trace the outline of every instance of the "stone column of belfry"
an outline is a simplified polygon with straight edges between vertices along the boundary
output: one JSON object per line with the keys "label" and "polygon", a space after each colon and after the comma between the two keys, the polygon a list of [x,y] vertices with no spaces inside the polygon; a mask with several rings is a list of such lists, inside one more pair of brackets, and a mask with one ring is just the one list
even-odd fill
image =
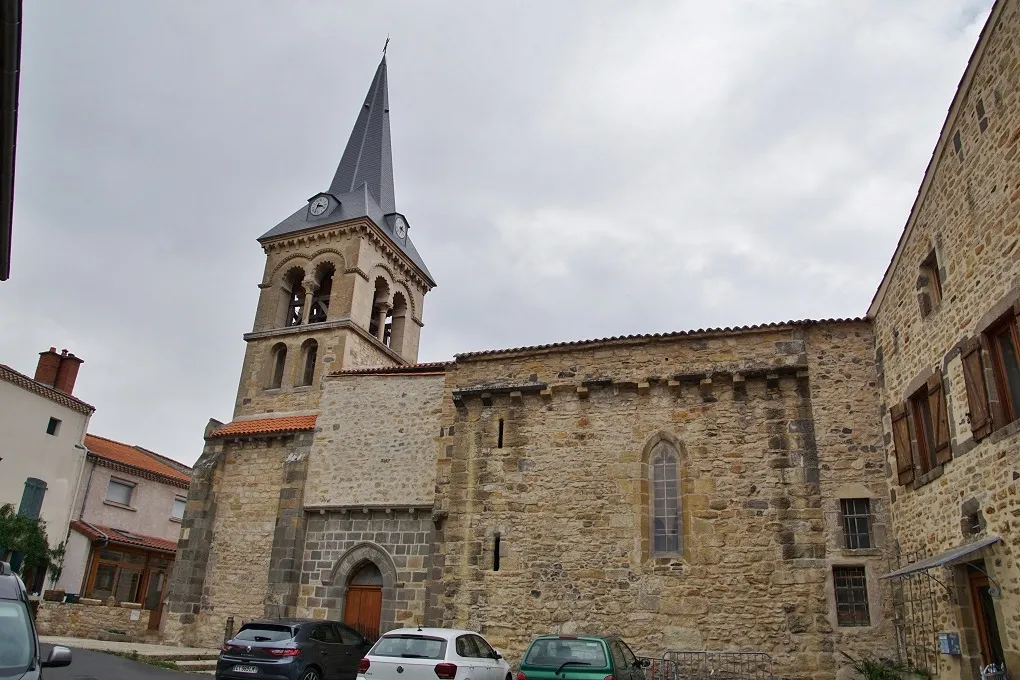
{"label": "stone column of belfry", "polygon": [[377,323],[376,336],[379,341],[384,343],[385,333],[385,323],[388,312],[392,306],[386,302],[378,302]]}
{"label": "stone column of belfry", "polygon": [[319,284],[315,280],[306,279],[301,283],[306,292],[302,314],[302,324],[308,324],[314,296],[319,288]]}

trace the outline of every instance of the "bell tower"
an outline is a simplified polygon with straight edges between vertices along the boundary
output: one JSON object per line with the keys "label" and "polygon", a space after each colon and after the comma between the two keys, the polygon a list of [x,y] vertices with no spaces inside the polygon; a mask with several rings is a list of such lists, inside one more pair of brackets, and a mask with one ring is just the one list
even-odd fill
{"label": "bell tower", "polygon": [[258,239],[267,256],[253,331],[244,335],[247,345],[233,417],[273,413],[294,413],[318,409],[320,379],[327,373],[352,368],[410,364],[417,360],[424,297],[436,284],[410,239],[408,219],[396,209],[392,164],[386,59],[383,55],[329,188],[311,195],[305,204]]}

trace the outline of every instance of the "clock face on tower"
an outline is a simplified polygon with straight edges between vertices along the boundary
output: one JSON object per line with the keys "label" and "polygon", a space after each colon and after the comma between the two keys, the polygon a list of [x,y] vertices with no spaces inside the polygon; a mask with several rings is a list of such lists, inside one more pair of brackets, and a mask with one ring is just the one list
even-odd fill
{"label": "clock face on tower", "polygon": [[401,216],[397,216],[394,223],[394,227],[395,233],[398,238],[402,238],[406,235],[407,225],[405,221]]}
{"label": "clock face on tower", "polygon": [[329,204],[328,198],[324,196],[319,196],[311,203],[310,212],[313,216],[318,216],[324,213]]}

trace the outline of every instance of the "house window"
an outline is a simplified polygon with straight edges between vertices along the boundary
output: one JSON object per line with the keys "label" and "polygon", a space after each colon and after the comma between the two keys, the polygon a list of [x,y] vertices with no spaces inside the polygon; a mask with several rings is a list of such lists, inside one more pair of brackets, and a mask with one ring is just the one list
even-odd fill
{"label": "house window", "polygon": [[922,317],[928,316],[941,302],[943,295],[943,290],[940,271],[936,252],[934,247],[921,263],[919,268],[920,272],[917,283],[919,305],[921,310]]}
{"label": "house window", "polygon": [[186,499],[182,497],[175,497],[171,514],[171,518],[179,520],[183,518],[186,504]]}
{"label": "house window", "polygon": [[23,494],[19,506],[18,514],[31,520],[36,520],[40,518],[43,501],[47,489],[47,485],[45,481],[37,478],[27,478],[24,485]]}
{"label": "house window", "polygon": [[680,550],[680,505],[679,500],[678,457],[674,449],[666,443],[660,443],[653,449],[651,458],[652,516],[652,530],[653,554],[660,555],[677,554]]}
{"label": "house window", "polygon": [[841,499],[841,513],[843,521],[844,541],[845,549],[867,549],[872,548],[871,532],[870,499]]}
{"label": "house window", "polygon": [[115,479],[111,479],[108,488],[106,500],[113,503],[129,506],[131,501],[134,488],[134,484]]}
{"label": "house window", "polygon": [[935,445],[935,436],[933,424],[933,417],[929,400],[927,386],[925,386],[911,397],[910,401],[913,415],[914,431],[918,460],[921,474],[925,473],[935,467],[934,455]]}
{"label": "house window", "polygon": [[861,566],[833,567],[833,574],[837,619],[838,625],[842,627],[865,626],[871,625],[869,612],[866,575],[865,568]]}
{"label": "house window", "polygon": [[905,402],[891,407],[893,443],[895,451],[899,484],[903,485],[952,459],[952,452],[947,407],[942,385],[942,375],[935,371],[926,383]]}
{"label": "house window", "polygon": [[47,435],[57,436],[59,432],[60,426],[62,421],[59,419],[51,417],[49,420],[46,431]]}
{"label": "house window", "polygon": [[1017,350],[1020,346],[1020,337],[1018,339],[1017,320],[1013,313],[987,332],[994,374],[1005,423],[1011,422],[1020,416],[1020,355]]}
{"label": "house window", "polygon": [[988,119],[982,99],[979,98],[976,103],[975,109],[979,124],[979,128],[982,133],[985,132],[988,126]]}
{"label": "house window", "polygon": [[119,602],[139,602],[141,581],[146,564],[146,555],[137,553],[108,550],[103,550],[98,553],[87,597],[104,600],[112,596]]}
{"label": "house window", "polygon": [[954,135],[953,140],[954,150],[958,158],[962,162],[963,160],[963,150],[962,139],[959,131],[956,131]]}

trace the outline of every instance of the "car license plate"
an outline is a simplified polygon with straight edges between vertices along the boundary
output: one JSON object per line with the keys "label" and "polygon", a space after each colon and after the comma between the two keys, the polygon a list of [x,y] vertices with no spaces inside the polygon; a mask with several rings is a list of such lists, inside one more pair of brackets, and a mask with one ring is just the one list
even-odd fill
{"label": "car license plate", "polygon": [[238,673],[253,674],[258,674],[258,668],[254,666],[242,665],[236,665],[232,668],[232,672]]}

